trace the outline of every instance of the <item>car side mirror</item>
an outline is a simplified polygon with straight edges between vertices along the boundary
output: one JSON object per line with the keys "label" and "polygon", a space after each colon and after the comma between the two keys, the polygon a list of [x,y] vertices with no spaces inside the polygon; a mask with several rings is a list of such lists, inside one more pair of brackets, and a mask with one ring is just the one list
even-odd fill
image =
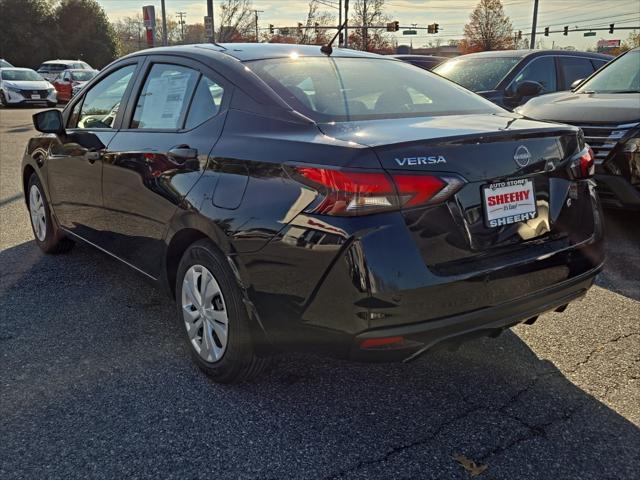
{"label": "car side mirror", "polygon": [[534,81],[522,81],[518,86],[516,92],[517,96],[521,98],[526,97],[531,97],[539,95],[543,89],[542,85],[538,82]]}
{"label": "car side mirror", "polygon": [[584,80],[584,78],[580,78],[582,79],[578,79],[573,82],[570,87],[570,90],[573,90],[577,88]]}
{"label": "car side mirror", "polygon": [[53,109],[40,112],[33,115],[33,123],[36,130],[43,133],[63,134],[65,131],[63,123],[63,118],[60,110],[54,109]]}

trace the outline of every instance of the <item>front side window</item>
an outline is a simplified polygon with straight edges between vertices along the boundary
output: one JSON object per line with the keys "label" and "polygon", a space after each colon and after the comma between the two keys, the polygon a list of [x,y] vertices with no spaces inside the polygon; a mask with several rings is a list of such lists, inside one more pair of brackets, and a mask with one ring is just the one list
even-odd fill
{"label": "front side window", "polygon": [[556,74],[555,59],[550,56],[545,56],[534,59],[519,72],[511,83],[511,90],[516,91],[521,82],[528,81],[538,82],[542,87],[542,93],[554,92],[557,90],[556,81]]}
{"label": "front side window", "polygon": [[625,54],[609,64],[581,86],[578,92],[615,93],[640,92],[640,50],[635,49]]}
{"label": "front side window", "polygon": [[361,58],[325,57],[304,57],[300,58],[282,58],[247,62],[248,66],[294,108],[318,122],[326,122],[479,113],[492,113],[500,111],[499,107],[459,86],[428,72],[396,60]]}
{"label": "front side window", "polygon": [[137,103],[131,125],[132,129],[178,129],[182,127],[190,99],[200,74],[195,70],[177,65],[161,64],[154,64],[149,73]]}
{"label": "front side window", "polygon": [[[113,128],[113,124],[121,101],[132,78],[136,68],[135,64],[123,67],[108,75],[92,87],[85,95],[77,119],[77,128],[85,129],[102,128]],[[75,120],[71,125],[75,124]]]}
{"label": "front side window", "polygon": [[564,87],[565,90],[570,88],[572,83],[580,79],[585,79],[593,73],[594,69],[590,60],[585,58],[573,57],[559,57],[560,68],[563,74],[565,84]]}
{"label": "front side window", "polygon": [[509,72],[521,59],[521,57],[473,57],[469,58],[451,59],[433,69],[434,72],[459,84],[466,88],[475,92],[494,90],[502,80]]}

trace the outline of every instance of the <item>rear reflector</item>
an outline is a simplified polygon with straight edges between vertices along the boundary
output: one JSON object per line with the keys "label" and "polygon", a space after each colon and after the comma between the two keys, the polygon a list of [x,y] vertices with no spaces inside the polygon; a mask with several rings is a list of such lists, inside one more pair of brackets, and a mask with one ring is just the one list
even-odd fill
{"label": "rear reflector", "polygon": [[388,174],[384,172],[374,172],[306,167],[301,166],[288,169],[293,178],[318,192],[320,199],[312,204],[310,211],[319,214],[345,216],[362,215],[406,208],[412,208],[442,202],[459,190],[463,183],[460,178],[418,174]]}
{"label": "rear reflector", "polygon": [[393,337],[372,338],[363,340],[360,344],[360,348],[364,349],[371,348],[385,347],[394,346],[398,346],[404,343],[404,337],[400,336],[395,336]]}

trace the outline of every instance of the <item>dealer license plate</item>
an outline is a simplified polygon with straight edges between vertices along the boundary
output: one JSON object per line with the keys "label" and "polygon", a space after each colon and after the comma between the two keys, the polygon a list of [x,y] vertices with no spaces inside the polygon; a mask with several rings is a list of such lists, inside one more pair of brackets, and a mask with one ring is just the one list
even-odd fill
{"label": "dealer license plate", "polygon": [[532,180],[526,179],[521,179],[504,182],[489,184],[482,187],[483,207],[484,211],[485,225],[490,228],[502,226],[530,220],[537,216],[537,211],[534,186]]}

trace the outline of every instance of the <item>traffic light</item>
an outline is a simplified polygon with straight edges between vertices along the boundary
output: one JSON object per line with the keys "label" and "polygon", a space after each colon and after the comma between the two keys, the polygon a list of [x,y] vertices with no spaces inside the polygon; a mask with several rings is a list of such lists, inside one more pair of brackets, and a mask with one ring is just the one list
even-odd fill
{"label": "traffic light", "polygon": [[610,23],[609,29],[609,33],[612,34],[614,33],[614,25],[616,25],[612,23],[611,25]]}
{"label": "traffic light", "polygon": [[435,23],[433,25],[434,29],[434,33],[438,33],[439,29],[439,24]]}
{"label": "traffic light", "polygon": [[549,36],[549,27],[545,27],[544,32],[544,36]]}
{"label": "traffic light", "polygon": [[563,35],[567,36],[568,34],[569,27],[567,26],[564,27],[564,31]]}
{"label": "traffic light", "polygon": [[302,34],[303,32],[303,24],[300,22],[298,22],[298,25],[297,30],[298,34]]}
{"label": "traffic light", "polygon": [[399,31],[399,23],[398,21],[395,21],[387,23],[387,31],[390,32],[395,32]]}
{"label": "traffic light", "polygon": [[318,33],[319,31],[319,26],[320,26],[318,22],[315,22],[314,29],[315,33]]}
{"label": "traffic light", "polygon": [[269,33],[273,35],[274,33],[274,26],[273,24],[269,24]]}
{"label": "traffic light", "polygon": [[439,24],[435,23],[433,24],[428,25],[427,30],[427,31],[429,34],[433,34],[438,33],[439,28]]}
{"label": "traffic light", "polygon": [[522,38],[522,32],[523,31],[519,30],[517,36],[518,40],[521,40]]}

